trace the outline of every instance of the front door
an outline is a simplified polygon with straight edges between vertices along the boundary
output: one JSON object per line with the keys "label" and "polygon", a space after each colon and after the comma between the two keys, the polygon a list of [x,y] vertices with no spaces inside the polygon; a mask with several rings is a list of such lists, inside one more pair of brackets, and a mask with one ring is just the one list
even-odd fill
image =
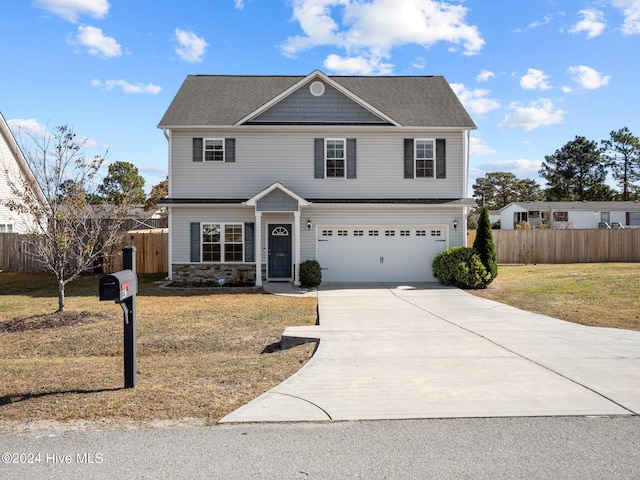
{"label": "front door", "polygon": [[268,249],[268,277],[274,279],[288,279],[292,278],[292,258],[291,253],[292,247],[291,224],[269,224]]}

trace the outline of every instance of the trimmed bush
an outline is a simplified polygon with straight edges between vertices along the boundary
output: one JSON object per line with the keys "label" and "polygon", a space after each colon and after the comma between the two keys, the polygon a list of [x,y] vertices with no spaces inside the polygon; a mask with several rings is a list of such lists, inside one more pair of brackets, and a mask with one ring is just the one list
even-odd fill
{"label": "trimmed bush", "polygon": [[321,268],[319,263],[315,260],[306,260],[300,264],[300,278],[301,286],[307,288],[317,287],[321,284],[322,278]]}
{"label": "trimmed bush", "polygon": [[498,276],[498,268],[497,257],[491,227],[488,210],[487,206],[483,206],[480,212],[475,241],[474,239],[473,248],[477,253],[488,274],[485,280],[485,285],[490,283]]}
{"label": "trimmed bush", "polygon": [[478,255],[474,249],[465,247],[453,247],[442,252],[435,257],[432,266],[434,275],[443,285],[452,286],[464,289],[475,289],[484,288],[486,284],[487,271],[483,265]]}

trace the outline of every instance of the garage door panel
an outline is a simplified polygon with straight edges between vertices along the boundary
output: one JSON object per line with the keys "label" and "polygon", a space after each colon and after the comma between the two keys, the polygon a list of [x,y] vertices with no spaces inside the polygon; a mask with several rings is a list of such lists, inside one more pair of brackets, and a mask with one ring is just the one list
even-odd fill
{"label": "garage door panel", "polygon": [[408,226],[396,227],[343,227],[322,227],[318,232],[318,259],[323,269],[323,282],[376,282],[387,281],[391,282],[408,281],[416,282],[435,281],[431,273],[431,264],[435,255],[446,248],[445,230],[441,228]]}

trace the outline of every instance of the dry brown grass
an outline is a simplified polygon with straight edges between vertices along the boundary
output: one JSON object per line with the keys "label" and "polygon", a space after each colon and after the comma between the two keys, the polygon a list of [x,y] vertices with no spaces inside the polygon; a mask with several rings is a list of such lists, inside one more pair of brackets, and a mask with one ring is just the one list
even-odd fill
{"label": "dry brown grass", "polygon": [[505,303],[522,309],[547,315],[576,323],[593,326],[640,330],[640,263],[607,263],[602,264],[530,265],[504,265],[499,267],[499,274],[495,281],[485,290],[469,291],[473,294]]}
{"label": "dry brown grass", "polygon": [[197,419],[199,423],[210,424],[287,378],[311,357],[313,345],[309,345],[286,351],[262,352],[277,341],[285,327],[316,323],[316,298],[294,298],[256,294],[213,294],[209,291],[186,291],[162,289],[152,281],[158,278],[141,276],[137,318],[138,384],[134,389],[123,389],[122,309],[112,302],[99,302],[97,296],[99,276],[88,276],[69,286],[67,296],[68,315],[57,319],[49,314],[56,309],[55,285],[48,275],[0,272],[0,431],[14,430],[17,423],[52,420],[60,422],[108,420],[110,425],[161,420]]}

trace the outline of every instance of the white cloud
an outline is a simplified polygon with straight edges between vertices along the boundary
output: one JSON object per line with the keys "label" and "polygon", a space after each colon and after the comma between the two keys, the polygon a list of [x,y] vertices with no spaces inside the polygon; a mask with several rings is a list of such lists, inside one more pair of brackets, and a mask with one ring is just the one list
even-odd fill
{"label": "white cloud", "polygon": [[236,9],[242,10],[244,7],[244,1],[242,0],[234,0],[234,5]]}
{"label": "white cloud", "polygon": [[118,57],[122,55],[121,47],[113,37],[106,36],[100,28],[89,26],[79,26],[77,37],[69,38],[68,42],[72,45],[86,47],[88,51],[91,55],[107,58]]}
{"label": "white cloud", "polygon": [[587,66],[571,66],[568,71],[573,77],[573,79],[582,89],[591,90],[599,88],[608,84],[612,77],[603,75],[603,74]]}
{"label": "white cloud", "polygon": [[203,57],[208,46],[208,44],[202,37],[198,37],[195,33],[180,29],[175,29],[175,40],[178,44],[175,49],[175,52],[184,60],[190,63],[199,63],[203,61]]}
{"label": "white cloud", "polygon": [[452,83],[451,87],[468,111],[473,114],[483,115],[500,107],[499,101],[488,97],[491,91],[484,89],[468,89],[464,84]]}
{"label": "white cloud", "polygon": [[457,46],[461,46],[465,55],[477,54],[483,48],[484,42],[477,28],[465,22],[467,8],[442,1],[430,0],[373,0],[366,2],[358,0],[293,0],[293,17],[299,24],[304,34],[288,38],[280,50],[285,56],[294,57],[299,53],[318,46],[333,46],[346,50],[346,59],[352,58],[369,60],[372,71],[376,71],[376,66],[381,64],[380,59],[389,57],[390,51],[395,47],[411,44],[419,44],[426,48],[441,42],[446,42]]}
{"label": "white cloud", "polygon": [[90,82],[92,86],[101,88],[108,91],[114,90],[116,88],[120,88],[124,93],[131,94],[150,94],[154,95],[160,93],[162,87],[151,84],[144,85],[140,83],[132,84],[124,80],[109,80],[103,81],[95,79]]}
{"label": "white cloud", "polygon": [[621,28],[622,33],[627,35],[640,34],[640,0],[610,0],[611,4],[622,11],[625,17],[624,23]]}
{"label": "white cloud", "polygon": [[481,70],[476,79],[477,82],[485,82],[492,78],[496,77],[495,73],[492,72],[487,70]]}
{"label": "white cloud", "polygon": [[7,124],[15,137],[20,137],[24,136],[36,138],[43,138],[47,130],[47,127],[41,124],[35,119],[12,119],[7,121]]}
{"label": "white cloud", "polygon": [[582,32],[587,32],[587,38],[592,38],[601,35],[607,25],[604,21],[604,14],[602,11],[595,9],[585,9],[577,12],[584,17],[574,27],[570,29],[570,33],[578,34]]}
{"label": "white cloud", "polygon": [[526,131],[530,131],[540,127],[563,123],[564,115],[568,112],[555,108],[552,100],[543,98],[525,105],[518,102],[514,102],[510,105],[511,111],[498,125],[498,129],[522,129]]}
{"label": "white cloud", "polygon": [[392,73],[393,65],[382,62],[382,58],[374,58],[361,56],[347,57],[341,57],[335,54],[331,54],[324,60],[324,66],[328,69],[339,74],[356,75],[370,75],[374,74],[383,75],[388,75]]}
{"label": "white cloud", "polygon": [[85,15],[98,19],[106,16],[110,7],[108,0],[35,0],[36,5],[43,9],[48,11],[72,23],[76,23],[79,17]]}
{"label": "white cloud", "polygon": [[546,90],[551,89],[551,86],[547,83],[548,77],[542,70],[535,69],[529,68],[526,75],[521,77],[520,84],[523,89],[528,90]]}
{"label": "white cloud", "polygon": [[478,156],[491,155],[497,152],[493,149],[487,145],[480,135],[476,134],[472,134],[470,140],[470,156]]}

